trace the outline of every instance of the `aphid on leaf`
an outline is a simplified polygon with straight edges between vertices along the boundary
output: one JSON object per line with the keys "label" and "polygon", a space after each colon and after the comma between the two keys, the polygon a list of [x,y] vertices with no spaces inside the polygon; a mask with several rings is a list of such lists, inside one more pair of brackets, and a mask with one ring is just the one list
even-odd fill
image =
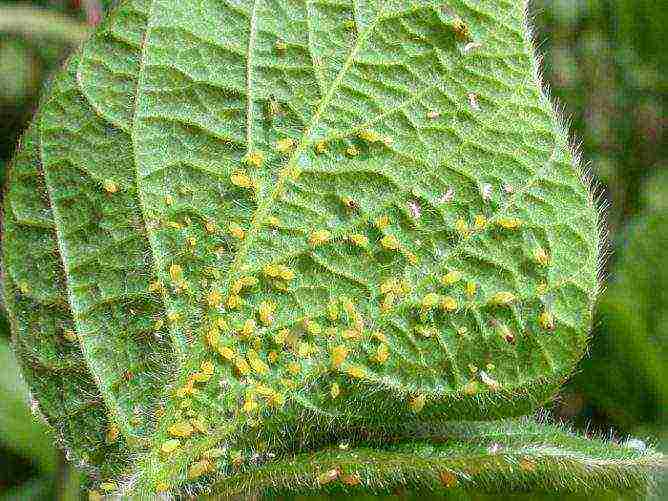
{"label": "aphid on leaf", "polygon": [[450,296],[444,296],[441,301],[440,306],[440,308],[447,312],[452,312],[456,310],[458,306],[456,299]]}
{"label": "aphid on leaf", "polygon": [[241,305],[241,297],[238,295],[233,294],[228,297],[228,299],[226,303],[227,307],[231,309],[236,309],[240,307]]}
{"label": "aphid on leaf", "polygon": [[230,175],[230,179],[233,185],[237,186],[241,188],[245,188],[250,189],[255,187],[255,185],[251,178],[244,172],[238,171]]}
{"label": "aphid on leaf", "polygon": [[427,293],[423,298],[421,302],[421,310],[423,313],[428,311],[437,306],[439,302],[440,296],[435,293]]}
{"label": "aphid on leaf", "polygon": [[449,488],[453,487],[457,485],[457,477],[452,473],[448,471],[444,470],[439,473],[439,479],[441,483],[444,487]]}
{"label": "aphid on leaf", "polygon": [[268,326],[272,324],[274,320],[274,313],[276,309],[276,304],[264,301],[259,305],[259,314],[260,320],[264,325]]}
{"label": "aphid on leaf", "polygon": [[332,399],[336,399],[339,395],[340,393],[340,389],[339,384],[335,382],[331,385],[330,390],[330,395]]}
{"label": "aphid on leaf", "polygon": [[387,250],[391,250],[394,251],[400,249],[400,244],[397,238],[393,235],[385,235],[380,241],[380,245]]}
{"label": "aphid on leaf", "polygon": [[208,375],[213,375],[214,373],[215,368],[213,363],[209,360],[202,362],[200,366],[201,372]]}
{"label": "aphid on leaf", "polygon": [[500,218],[497,222],[498,225],[503,228],[506,229],[514,230],[519,228],[520,227],[522,223],[519,219],[515,218]]}
{"label": "aphid on leaf", "polygon": [[351,486],[355,486],[360,484],[361,482],[361,478],[359,474],[357,473],[353,473],[346,475],[342,476],[340,480],[346,485]]}
{"label": "aphid on leaf", "polygon": [[183,279],[183,271],[182,267],[178,264],[172,264],[170,267],[169,272],[171,279],[174,283],[178,283],[182,281]]}
{"label": "aphid on leaf", "polygon": [[275,42],[274,46],[275,50],[280,54],[284,54],[287,49],[287,45],[284,41],[279,39]]}
{"label": "aphid on leaf", "polygon": [[172,323],[174,323],[180,320],[181,316],[180,312],[175,311],[171,311],[167,313],[167,319]]}
{"label": "aphid on leaf", "polygon": [[167,492],[170,488],[168,484],[164,482],[161,481],[156,483],[155,488],[156,493],[162,493]]}
{"label": "aphid on leaf", "polygon": [[360,247],[367,247],[369,242],[367,237],[365,235],[361,234],[352,234],[349,238],[352,243]]}
{"label": "aphid on leaf", "polygon": [[381,343],[376,350],[375,359],[378,363],[383,364],[386,362],[389,357],[389,352],[388,345]]}
{"label": "aphid on leaf", "polygon": [[391,310],[394,306],[396,296],[394,292],[388,292],[383,298],[383,299],[380,306],[381,312],[385,313]]}
{"label": "aphid on leaf", "polygon": [[221,334],[220,335],[220,330],[214,327],[210,329],[206,335],[206,340],[208,344],[212,347],[217,347],[218,343],[219,343]]}
{"label": "aphid on leaf", "polygon": [[477,289],[477,285],[475,282],[469,281],[466,284],[465,289],[466,293],[469,298],[473,298],[475,296]]}
{"label": "aphid on leaf", "polygon": [[472,92],[467,94],[468,102],[469,100],[469,105],[472,109],[476,111],[480,111],[480,106],[478,102],[478,97],[474,92],[473,94]]}
{"label": "aphid on leaf", "polygon": [[359,138],[370,143],[373,143],[381,141],[381,137],[377,132],[370,130],[364,130],[360,132],[359,131],[358,136]]}
{"label": "aphid on leaf", "polygon": [[423,394],[419,394],[410,400],[409,406],[414,413],[420,413],[423,409],[426,403],[426,396]]}
{"label": "aphid on leaf", "polygon": [[498,306],[507,306],[511,304],[516,300],[516,296],[512,292],[506,291],[501,291],[494,294],[489,300],[490,304]]}
{"label": "aphid on leaf", "polygon": [[294,375],[295,375],[299,374],[301,370],[301,366],[299,362],[295,361],[293,361],[289,363],[287,367],[289,372]]}
{"label": "aphid on leaf", "polygon": [[168,431],[171,436],[181,438],[188,438],[195,431],[193,427],[190,423],[186,421],[181,422],[177,423],[168,428]]}
{"label": "aphid on leaf", "polygon": [[252,335],[254,332],[256,328],[256,324],[254,319],[246,319],[240,331],[240,334],[247,337]]}
{"label": "aphid on leaf", "polygon": [[548,266],[550,261],[550,257],[546,250],[541,247],[539,247],[534,250],[533,255],[535,261],[539,264],[543,266]]}
{"label": "aphid on leaf", "polygon": [[189,467],[188,472],[188,479],[192,480],[197,478],[203,475],[208,472],[211,468],[211,462],[207,459],[203,459],[196,462]]}
{"label": "aphid on leaf", "polygon": [[198,432],[202,434],[208,434],[209,430],[209,428],[207,422],[201,417],[194,417],[190,419],[190,422],[195,430]]}
{"label": "aphid on leaf", "polygon": [[274,341],[280,346],[285,345],[286,341],[290,335],[290,331],[287,329],[280,329],[274,336]]}
{"label": "aphid on leaf", "polygon": [[322,328],[319,323],[309,319],[304,322],[306,331],[309,333],[313,335],[318,335],[322,333]]}
{"label": "aphid on leaf", "polygon": [[366,374],[366,371],[364,367],[359,365],[353,365],[346,368],[346,372],[350,377],[358,379],[364,378]]}
{"label": "aphid on leaf", "polygon": [[346,340],[359,340],[362,338],[362,334],[361,330],[355,329],[346,329],[342,332],[341,337]]}
{"label": "aphid on leaf", "polygon": [[352,145],[346,149],[346,154],[351,157],[356,157],[360,153],[358,148],[356,146]]}
{"label": "aphid on leaf", "polygon": [[470,31],[468,25],[460,18],[458,17],[453,20],[452,26],[453,30],[459,39],[466,40],[470,39],[471,37]]}
{"label": "aphid on leaf", "polygon": [[458,233],[463,236],[468,236],[470,230],[469,229],[468,224],[464,219],[460,218],[455,223],[455,228]]}
{"label": "aphid on leaf", "polygon": [[478,391],[478,384],[475,380],[471,380],[464,386],[463,391],[466,395],[471,396],[475,395]]}
{"label": "aphid on leaf", "polygon": [[390,225],[390,221],[388,216],[386,215],[382,215],[384,216],[381,216],[375,220],[374,225],[380,230],[386,229]]}
{"label": "aphid on leaf", "polygon": [[313,247],[327,243],[331,237],[331,233],[327,230],[316,230],[311,233],[309,237],[309,242]]}
{"label": "aphid on leaf", "polygon": [[229,230],[231,235],[236,238],[240,240],[244,240],[246,232],[245,232],[241,226],[234,222],[229,223]]}
{"label": "aphid on leaf", "polygon": [[189,236],[186,238],[186,242],[189,247],[193,248],[195,247],[197,243],[197,239],[193,236]]}
{"label": "aphid on leaf", "polygon": [[272,120],[283,115],[283,111],[282,111],[280,103],[272,97],[268,100],[266,109],[267,113],[269,119]]}
{"label": "aphid on leaf", "polygon": [[328,317],[330,321],[335,322],[338,320],[339,316],[339,309],[338,304],[335,299],[333,299],[328,302],[327,309]]}
{"label": "aphid on leaf", "polygon": [[120,433],[120,429],[119,428],[115,423],[111,423],[109,426],[105,436],[105,441],[107,444],[111,444],[115,443],[118,439]]}
{"label": "aphid on leaf", "polygon": [[105,482],[100,484],[100,489],[106,492],[112,492],[117,490],[118,488],[117,484],[113,482]]}
{"label": "aphid on leaf", "polygon": [[118,185],[113,181],[108,179],[103,182],[103,187],[105,191],[111,194],[115,193],[119,190]]}
{"label": "aphid on leaf", "polygon": [[248,364],[244,358],[240,356],[239,356],[235,358],[235,367],[240,374],[245,376],[250,374],[251,370],[250,366]]}
{"label": "aphid on leaf", "polygon": [[291,138],[284,138],[277,141],[276,145],[276,149],[279,153],[284,154],[288,154],[294,149],[295,145],[295,141]]}
{"label": "aphid on leaf", "polygon": [[480,377],[482,382],[490,388],[490,390],[494,391],[498,391],[501,387],[499,383],[494,379],[489,376],[485,371],[480,371]]}
{"label": "aphid on leaf", "polygon": [[437,119],[441,116],[440,112],[433,110],[432,111],[428,111],[426,114],[427,119],[433,120]]}
{"label": "aphid on leaf", "polygon": [[484,229],[487,223],[487,220],[485,216],[479,214],[474,217],[474,229],[478,231]]}
{"label": "aphid on leaf", "polygon": [[280,227],[280,221],[277,217],[273,216],[268,216],[270,217],[267,217],[266,223],[269,227],[276,228]]}
{"label": "aphid on leaf", "polygon": [[350,197],[346,196],[341,199],[346,207],[347,208],[351,210],[358,210],[359,208],[359,204],[353,199]]}
{"label": "aphid on leaf", "polygon": [[446,286],[450,286],[454,284],[460,280],[462,276],[462,275],[459,271],[453,270],[447,273],[441,277],[441,283]]}
{"label": "aphid on leaf", "polygon": [[161,292],[163,289],[163,285],[161,281],[157,280],[155,280],[149,284],[148,291],[151,292]]}
{"label": "aphid on leaf", "polygon": [[219,354],[224,358],[229,361],[232,361],[236,359],[236,354],[233,348],[226,346],[219,346],[218,349]]}
{"label": "aphid on leaf", "polygon": [[546,330],[551,331],[555,329],[555,322],[554,317],[549,311],[545,309],[540,314],[538,318],[539,319],[539,323],[542,328]]}
{"label": "aphid on leaf", "polygon": [[164,200],[165,204],[168,206],[169,206],[173,205],[174,201],[174,200],[173,196],[168,194],[169,195],[165,195]]}
{"label": "aphid on leaf", "polygon": [[267,374],[270,369],[268,365],[260,358],[258,354],[255,350],[249,349],[247,353],[247,358],[249,363],[251,367],[257,374],[262,375]]}
{"label": "aphid on leaf", "polygon": [[76,342],[78,338],[77,339],[77,335],[75,331],[71,329],[68,329],[64,331],[63,336],[66,340],[72,342]]}
{"label": "aphid on leaf", "polygon": [[264,154],[261,152],[256,150],[254,151],[250,151],[245,155],[244,161],[247,165],[259,168],[261,167],[264,161]]}
{"label": "aphid on leaf", "polygon": [[339,475],[339,469],[332,469],[318,475],[317,481],[319,485],[324,485],[329,483],[337,479]]}
{"label": "aphid on leaf", "polygon": [[325,141],[323,140],[319,140],[321,141],[316,142],[314,147],[317,154],[324,154],[327,150],[327,145]]}
{"label": "aphid on leaf", "polygon": [[348,348],[344,345],[339,345],[332,348],[331,353],[331,361],[332,367],[338,369],[341,365],[346,359],[349,353]]}
{"label": "aphid on leaf", "polygon": [[205,230],[210,234],[215,234],[217,231],[217,226],[215,221],[211,221],[209,220],[204,223]]}
{"label": "aphid on leaf", "polygon": [[211,290],[207,295],[206,300],[208,305],[212,308],[218,308],[221,306],[223,298],[222,294],[217,290]]}

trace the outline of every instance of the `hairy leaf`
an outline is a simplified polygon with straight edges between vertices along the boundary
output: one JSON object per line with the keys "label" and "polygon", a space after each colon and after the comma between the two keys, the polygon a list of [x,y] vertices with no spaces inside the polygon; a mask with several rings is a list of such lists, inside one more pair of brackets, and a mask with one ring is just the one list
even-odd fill
{"label": "hairy leaf", "polygon": [[190,491],[206,488],[209,477],[230,475],[253,457],[270,458],[309,450],[354,433],[407,437],[412,425],[522,415],[550,398],[584,352],[597,285],[598,236],[596,209],[558,116],[542,88],[522,2],[483,0],[421,1],[131,0],[122,3],[54,79],[14,163],[5,204],[4,235],[5,294],[24,371],[45,414],[102,489],[145,495],[163,490]]}

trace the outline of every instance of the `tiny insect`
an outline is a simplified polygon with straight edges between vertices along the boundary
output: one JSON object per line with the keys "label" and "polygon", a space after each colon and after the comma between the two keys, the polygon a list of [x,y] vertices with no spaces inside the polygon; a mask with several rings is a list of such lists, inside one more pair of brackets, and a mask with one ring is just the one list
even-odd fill
{"label": "tiny insect", "polygon": [[458,17],[453,22],[452,27],[457,37],[463,40],[467,40],[471,38],[470,30],[468,26],[462,19]]}
{"label": "tiny insect", "polygon": [[104,190],[111,194],[115,193],[117,192],[119,188],[117,184],[113,181],[108,179],[103,182],[103,186]]}
{"label": "tiny insect", "polygon": [[348,209],[353,210],[358,210],[360,206],[359,207],[359,203],[352,198],[347,196],[342,199],[343,203]]}

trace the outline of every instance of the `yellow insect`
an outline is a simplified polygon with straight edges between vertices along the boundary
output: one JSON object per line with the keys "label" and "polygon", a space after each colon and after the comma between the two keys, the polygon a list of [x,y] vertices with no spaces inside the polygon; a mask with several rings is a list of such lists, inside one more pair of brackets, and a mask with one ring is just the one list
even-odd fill
{"label": "yellow insect", "polygon": [[452,285],[460,280],[462,276],[460,272],[458,271],[453,270],[445,274],[441,279],[441,281],[443,285],[448,286]]}
{"label": "yellow insect", "polygon": [[440,305],[441,309],[442,309],[448,312],[451,312],[456,310],[458,306],[456,299],[451,296],[444,296],[441,301]]}
{"label": "yellow insect", "polygon": [[117,184],[113,181],[108,179],[103,182],[103,186],[104,190],[111,194],[116,193],[119,189]]}
{"label": "yellow insect", "polygon": [[295,141],[291,138],[284,138],[277,141],[276,146],[277,151],[282,154],[288,154],[294,149],[295,145]]}
{"label": "yellow insect", "polygon": [[348,348],[344,345],[339,345],[332,348],[331,353],[331,363],[333,368],[339,368],[346,359],[349,353]]}
{"label": "yellow insect", "polygon": [[244,160],[247,165],[259,168],[261,167],[264,161],[264,154],[258,150],[254,151],[248,152],[244,159]]}
{"label": "yellow insect", "polygon": [[423,394],[419,394],[410,400],[409,406],[414,413],[420,413],[423,409],[426,403],[426,396]]}
{"label": "yellow insect", "polygon": [[471,37],[470,31],[468,26],[462,19],[458,17],[458,18],[454,19],[452,26],[453,30],[457,36],[459,38],[463,40],[469,40]]}
{"label": "yellow insect", "polygon": [[393,235],[385,235],[380,241],[380,245],[384,248],[388,250],[397,250],[400,248],[400,244],[397,238]]}
{"label": "yellow insect", "polygon": [[313,247],[327,243],[331,239],[331,234],[328,230],[319,230],[313,231],[309,237],[309,242]]}
{"label": "yellow insect", "polygon": [[489,302],[493,305],[500,306],[507,306],[511,304],[516,300],[516,296],[512,292],[506,291],[496,292],[491,298]]}

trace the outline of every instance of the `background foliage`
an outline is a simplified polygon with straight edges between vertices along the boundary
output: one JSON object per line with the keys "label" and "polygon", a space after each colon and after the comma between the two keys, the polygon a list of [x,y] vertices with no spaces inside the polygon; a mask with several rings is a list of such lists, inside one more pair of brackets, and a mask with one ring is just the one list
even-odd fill
{"label": "background foliage", "polygon": [[[588,357],[551,410],[555,416],[573,421],[580,427],[621,436],[632,435],[658,444],[666,452],[665,409],[668,402],[668,377],[666,373],[668,317],[668,249],[664,235],[668,234],[668,155],[665,131],[668,85],[660,70],[668,66],[663,28],[668,22],[668,9],[658,8],[655,0],[533,0],[533,10],[540,47],[545,56],[545,77],[572,122],[572,132],[582,143],[583,153],[601,184],[604,199],[608,201],[607,222],[610,234],[610,252],[606,264],[607,288],[600,301],[592,346]],[[28,3],[0,0],[0,176],[12,155],[19,137],[37,104],[43,83],[90,26],[96,23],[113,0],[36,0]],[[72,496],[76,489],[77,476],[62,466],[47,430],[30,416],[26,390],[21,381],[8,346],[8,331],[3,319],[0,334],[0,499],[37,499]]]}

